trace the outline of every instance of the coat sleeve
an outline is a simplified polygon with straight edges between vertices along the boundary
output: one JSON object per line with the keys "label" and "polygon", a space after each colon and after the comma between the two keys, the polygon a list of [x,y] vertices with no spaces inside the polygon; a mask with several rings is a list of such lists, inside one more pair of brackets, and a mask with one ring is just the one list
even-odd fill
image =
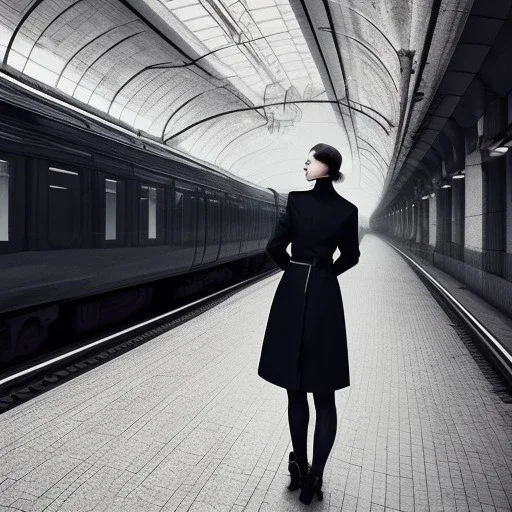
{"label": "coat sleeve", "polygon": [[285,212],[280,215],[277,225],[266,247],[266,252],[270,257],[282,270],[286,270],[290,260],[290,256],[287,252],[286,249],[291,241],[291,228],[290,205],[292,196],[290,191],[288,198]]}
{"label": "coat sleeve", "polygon": [[360,254],[359,247],[359,240],[358,211],[357,207],[349,216],[343,224],[337,245],[340,251],[340,255],[333,264],[333,269],[336,276],[338,276],[358,263]]}

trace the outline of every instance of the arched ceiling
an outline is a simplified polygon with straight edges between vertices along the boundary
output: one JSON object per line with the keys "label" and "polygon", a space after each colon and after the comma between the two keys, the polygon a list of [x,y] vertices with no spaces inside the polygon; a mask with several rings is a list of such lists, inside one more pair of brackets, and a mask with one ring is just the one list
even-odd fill
{"label": "arched ceiling", "polygon": [[[433,8],[438,3],[434,22],[440,55],[454,50],[450,33],[462,23],[470,0],[452,0],[448,3],[435,0],[53,0],[0,0],[0,59],[3,73],[40,82],[48,92],[59,91],[87,109],[94,109],[147,136],[219,166],[256,183],[283,191],[310,188],[304,177],[303,164],[310,147],[321,141],[339,147],[344,157],[343,169],[347,178],[338,191],[358,205],[362,214],[369,216],[380,199],[411,104],[411,94],[419,77],[413,73],[428,42],[427,36]],[[434,82],[443,71],[441,64],[429,79]]]}

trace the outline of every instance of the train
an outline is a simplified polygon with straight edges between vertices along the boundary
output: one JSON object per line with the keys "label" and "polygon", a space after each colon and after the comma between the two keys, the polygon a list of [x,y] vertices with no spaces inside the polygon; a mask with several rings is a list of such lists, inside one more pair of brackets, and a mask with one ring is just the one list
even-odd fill
{"label": "train", "polygon": [[213,165],[196,159],[78,108],[72,108],[46,94],[2,78],[0,84],[0,361],[3,366],[24,360],[35,353],[47,342],[51,326],[65,314],[78,332],[92,331],[100,325],[130,316],[148,304],[154,292],[152,284],[176,276],[199,275],[201,271],[235,265],[254,271],[261,267],[266,256],[265,247],[286,204],[286,195],[245,181]]}

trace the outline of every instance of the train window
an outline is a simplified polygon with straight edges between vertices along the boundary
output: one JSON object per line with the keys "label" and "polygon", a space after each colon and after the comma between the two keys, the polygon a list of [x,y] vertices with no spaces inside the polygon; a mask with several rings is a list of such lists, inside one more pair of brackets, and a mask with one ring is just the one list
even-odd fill
{"label": "train window", "polygon": [[68,170],[54,167],[49,167],[49,174],[48,218],[48,239],[51,246],[63,248],[68,247],[77,241],[80,233],[81,211],[81,189],[80,176],[78,172]]}
{"label": "train window", "polygon": [[9,162],[0,159],[0,241],[9,241],[9,203],[10,181],[10,175]]}
{"label": "train window", "polygon": [[148,194],[148,239],[156,239],[156,216],[157,196],[157,192],[156,188],[152,187],[146,187]]}
{"label": "train window", "polygon": [[116,240],[117,236],[117,228],[116,224],[117,216],[117,180],[109,179],[105,179],[105,240]]}
{"label": "train window", "polygon": [[148,239],[152,239],[156,238],[156,188],[142,185],[140,191],[140,222],[141,233]]}
{"label": "train window", "polygon": [[93,210],[91,218],[93,227],[94,244],[98,247],[119,247],[125,245],[126,241],[126,228],[127,216],[132,216],[127,211],[127,184],[125,180],[121,179],[114,175],[98,170],[94,174]]}
{"label": "train window", "polygon": [[163,188],[146,185],[140,185],[140,195],[139,221],[141,242],[148,241],[157,241],[161,240],[165,237],[164,224],[164,201]]}

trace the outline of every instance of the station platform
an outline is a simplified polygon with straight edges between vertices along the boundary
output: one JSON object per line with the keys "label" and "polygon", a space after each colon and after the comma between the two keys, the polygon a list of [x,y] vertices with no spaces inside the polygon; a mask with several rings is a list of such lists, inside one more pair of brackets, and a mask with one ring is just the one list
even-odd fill
{"label": "station platform", "polygon": [[[288,453],[292,450],[287,418],[287,392],[261,379],[256,372],[268,313],[281,272],[238,293],[185,324],[0,416],[0,510],[4,511],[245,511],[282,512],[308,509],[298,499],[298,491],[288,492]],[[329,511],[511,511],[512,503],[512,405],[498,395],[448,317],[403,258],[381,239],[370,233],[362,239],[360,264],[339,277],[345,310],[349,348],[351,386],[336,392],[338,421],[337,438],[324,471],[324,502],[312,501],[311,509]],[[315,416],[312,394],[307,396],[310,404],[309,457],[311,461]]]}

